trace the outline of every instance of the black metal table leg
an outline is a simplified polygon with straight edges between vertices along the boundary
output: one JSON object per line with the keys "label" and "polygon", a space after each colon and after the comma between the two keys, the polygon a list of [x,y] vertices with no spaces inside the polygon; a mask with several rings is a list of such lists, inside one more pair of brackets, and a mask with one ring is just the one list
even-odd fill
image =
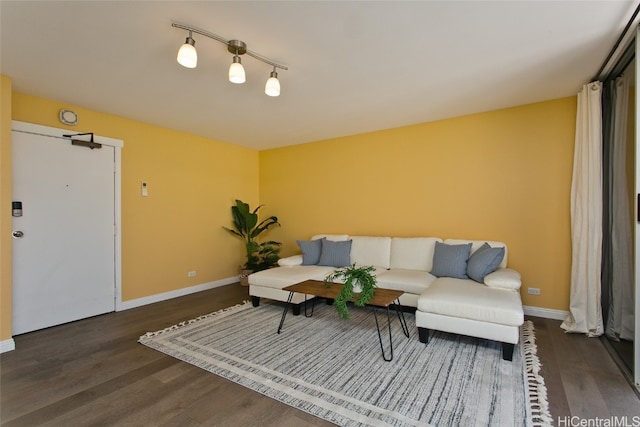
{"label": "black metal table leg", "polygon": [[388,306],[386,307],[388,324],[388,329],[390,348],[390,356],[388,359],[385,353],[384,346],[382,341],[380,328],[375,306],[371,306],[373,311],[377,329],[378,336],[382,354],[383,360],[388,361],[393,360],[393,344],[391,332],[391,326],[390,311]]}
{"label": "black metal table leg", "polygon": [[315,301],[316,297],[312,298],[312,305],[311,312],[309,315],[307,308],[307,294],[305,294],[305,304],[304,302],[305,310],[305,317],[307,317],[308,318],[313,316],[315,305]]}
{"label": "black metal table leg", "polygon": [[277,334],[280,334],[282,328],[284,323],[285,319],[287,313],[293,297],[294,292],[290,292],[289,296],[284,309],[280,322],[277,332]]}
{"label": "black metal table leg", "polygon": [[403,311],[402,311],[399,299],[396,299],[396,303],[395,307],[403,332],[406,337],[410,337],[410,334],[407,322],[406,321]]}

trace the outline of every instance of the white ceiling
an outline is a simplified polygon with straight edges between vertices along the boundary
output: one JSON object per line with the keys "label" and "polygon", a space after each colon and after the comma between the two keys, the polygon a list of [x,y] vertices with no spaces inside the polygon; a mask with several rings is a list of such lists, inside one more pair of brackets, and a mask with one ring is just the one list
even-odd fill
{"label": "white ceiling", "polygon": [[[40,1],[0,1],[0,72],[12,78],[14,90],[256,149],[265,149],[401,126],[574,95],[596,73],[637,6],[637,1],[373,1]],[[207,30],[228,39],[243,39],[249,49],[289,67],[289,71],[278,71],[283,92],[277,99],[264,95],[264,85],[272,68],[244,54],[242,61],[248,76],[245,85],[230,84],[226,76],[232,57],[222,43],[194,34],[199,58],[197,69],[182,68],[174,59],[188,32],[171,27],[173,21]]]}

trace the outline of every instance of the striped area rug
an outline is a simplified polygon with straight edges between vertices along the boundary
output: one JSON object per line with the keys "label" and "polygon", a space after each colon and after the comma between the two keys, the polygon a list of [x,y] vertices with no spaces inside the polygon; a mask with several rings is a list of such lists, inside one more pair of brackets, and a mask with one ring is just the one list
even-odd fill
{"label": "striped area rug", "polygon": [[523,327],[521,342],[516,348],[512,362],[502,360],[500,344],[490,341],[443,333],[434,333],[428,345],[419,342],[413,314],[406,314],[411,334],[410,339],[403,336],[397,317],[393,318],[394,360],[383,362],[371,308],[350,307],[351,318],[345,321],[338,318],[333,307],[319,302],[312,318],[288,315],[281,334],[275,334],[282,314],[282,305],[263,303],[257,309],[246,303],[139,337],[140,343],[221,376],[270,397],[341,426],[528,426],[551,425],[544,382],[540,375],[532,323],[528,320]]}

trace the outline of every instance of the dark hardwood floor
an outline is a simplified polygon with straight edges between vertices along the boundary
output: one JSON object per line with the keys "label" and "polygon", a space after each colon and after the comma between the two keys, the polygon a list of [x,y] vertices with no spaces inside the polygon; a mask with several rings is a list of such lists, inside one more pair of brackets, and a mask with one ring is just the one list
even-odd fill
{"label": "dark hardwood floor", "polygon": [[[235,284],[134,309],[95,317],[15,337],[16,350],[0,355],[0,421],[3,426],[98,426],[199,425],[222,426],[327,426],[331,424],[195,367],[138,344],[138,337],[148,331],[155,331],[192,318],[248,300],[247,288]],[[557,426],[559,417],[576,416],[583,418],[640,417],[640,401],[598,339],[589,339],[581,335],[566,335],[559,327],[560,321],[532,318],[535,324],[538,350],[548,391],[550,407]]]}

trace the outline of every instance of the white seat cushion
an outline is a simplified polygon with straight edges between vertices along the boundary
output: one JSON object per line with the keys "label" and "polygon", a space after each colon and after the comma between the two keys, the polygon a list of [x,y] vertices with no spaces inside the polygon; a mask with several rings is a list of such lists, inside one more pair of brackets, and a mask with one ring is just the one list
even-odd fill
{"label": "white seat cushion", "polygon": [[[384,273],[388,271],[388,270],[378,267],[374,267],[374,270],[370,273],[374,276],[378,277],[379,275]],[[324,280],[328,272],[321,277],[313,277],[309,279],[318,280]],[[333,281],[336,283],[344,283],[344,279],[337,279]]]}
{"label": "white seat cushion", "polygon": [[521,326],[525,320],[520,296],[518,292],[496,288],[491,288],[467,279],[439,278],[431,284],[429,288],[422,293],[418,300],[418,311],[454,317],[512,326]]}
{"label": "white seat cushion", "polygon": [[436,280],[436,277],[425,271],[397,269],[393,269],[391,270],[386,270],[377,275],[377,286],[381,288],[396,290],[401,290],[408,293],[419,295],[430,286],[433,281]]}
{"label": "white seat cushion", "polygon": [[443,239],[427,237],[409,237],[407,238],[393,238],[391,242],[391,250],[390,269],[396,269],[417,270],[429,272],[432,268],[436,241],[441,243]]}
{"label": "white seat cushion", "polygon": [[334,270],[334,267],[322,266],[300,266],[276,267],[251,274],[248,278],[250,285],[260,286],[279,289],[307,280],[323,280],[325,276]]}

